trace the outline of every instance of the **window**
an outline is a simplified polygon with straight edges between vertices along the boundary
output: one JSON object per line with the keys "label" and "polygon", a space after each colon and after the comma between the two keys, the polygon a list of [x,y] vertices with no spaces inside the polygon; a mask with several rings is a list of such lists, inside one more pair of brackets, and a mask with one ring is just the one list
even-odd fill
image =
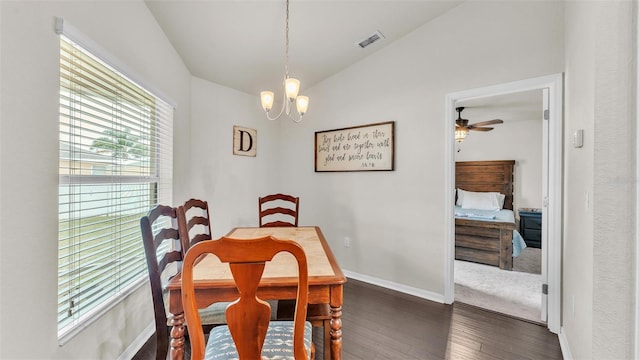
{"label": "window", "polygon": [[140,218],[158,203],[171,203],[172,171],[172,136],[173,108],[64,36],[60,36],[59,186],[58,313],[58,337],[65,337],[82,328],[85,323],[107,310],[146,278],[146,265],[139,223]]}

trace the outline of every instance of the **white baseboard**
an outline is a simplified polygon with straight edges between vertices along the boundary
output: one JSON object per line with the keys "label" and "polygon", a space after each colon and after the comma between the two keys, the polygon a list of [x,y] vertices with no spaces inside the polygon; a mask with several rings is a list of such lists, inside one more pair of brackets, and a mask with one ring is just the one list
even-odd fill
{"label": "white baseboard", "polygon": [[558,336],[559,341],[563,357],[564,360],[573,360],[573,359],[567,339],[563,327],[561,327]]}
{"label": "white baseboard", "polygon": [[133,358],[155,332],[155,322],[151,322],[136,338],[125,350],[118,358],[118,360],[129,360]]}
{"label": "white baseboard", "polygon": [[415,296],[439,303],[444,303],[444,295],[398,283],[382,279],[345,270],[342,270],[346,277],[393,290]]}

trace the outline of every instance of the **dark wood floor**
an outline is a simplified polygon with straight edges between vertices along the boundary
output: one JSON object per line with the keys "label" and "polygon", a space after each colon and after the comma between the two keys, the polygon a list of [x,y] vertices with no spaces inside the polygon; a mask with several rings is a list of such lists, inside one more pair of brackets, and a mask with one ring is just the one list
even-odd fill
{"label": "dark wood floor", "polygon": [[[401,360],[420,359],[472,359],[476,360],[489,359],[562,359],[558,338],[541,325],[527,322],[460,303],[452,305],[441,304],[349,279],[344,290],[343,326],[343,359],[348,360],[397,359]],[[151,360],[155,358],[153,350],[154,338],[133,358],[140,360]],[[322,359],[321,331],[314,331],[314,341],[316,345],[316,359]]]}

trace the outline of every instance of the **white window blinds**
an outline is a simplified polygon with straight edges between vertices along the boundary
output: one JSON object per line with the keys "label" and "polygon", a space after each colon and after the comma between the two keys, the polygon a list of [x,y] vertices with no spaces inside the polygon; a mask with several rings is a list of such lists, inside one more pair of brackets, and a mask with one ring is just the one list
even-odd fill
{"label": "white window blinds", "polygon": [[158,203],[170,204],[172,184],[172,142],[173,108],[62,35],[60,39],[59,190],[58,312],[58,337],[65,336],[108,309],[146,278],[146,265],[139,223],[140,218]]}

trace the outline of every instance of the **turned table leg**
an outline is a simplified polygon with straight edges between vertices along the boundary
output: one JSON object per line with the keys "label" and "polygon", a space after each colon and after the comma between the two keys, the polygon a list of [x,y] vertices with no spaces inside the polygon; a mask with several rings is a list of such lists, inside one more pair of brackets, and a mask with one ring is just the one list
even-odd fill
{"label": "turned table leg", "polygon": [[171,340],[170,344],[171,344],[170,358],[173,360],[184,360],[184,346],[185,342],[184,333],[185,333],[184,326],[184,314],[177,314],[172,317],[172,321]]}
{"label": "turned table leg", "polygon": [[341,360],[342,348],[342,322],[341,318],[342,314],[343,290],[342,285],[331,287],[330,303],[331,315],[330,325],[331,331],[330,330],[331,344],[331,359],[336,360]]}

